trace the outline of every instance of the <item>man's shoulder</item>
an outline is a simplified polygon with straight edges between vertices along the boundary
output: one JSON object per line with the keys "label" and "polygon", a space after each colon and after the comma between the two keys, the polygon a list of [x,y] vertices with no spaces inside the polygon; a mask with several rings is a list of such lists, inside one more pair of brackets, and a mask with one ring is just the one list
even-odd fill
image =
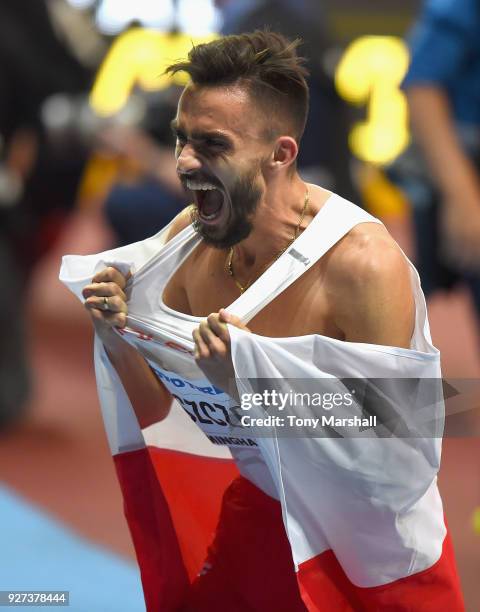
{"label": "man's shoulder", "polygon": [[396,293],[401,286],[404,290],[410,287],[410,266],[403,252],[384,226],[374,223],[363,223],[354,227],[328,254],[325,275],[325,279],[330,295],[343,303],[369,301],[373,298]]}
{"label": "man's shoulder", "polygon": [[326,265],[324,282],[332,314],[338,328],[343,331],[347,340],[408,347],[413,325],[414,300],[409,263],[396,243],[383,226],[372,223],[365,223],[356,226],[329,253]]}
{"label": "man's shoulder", "polygon": [[408,266],[408,262],[396,242],[383,225],[374,222],[370,223],[366,222],[357,225],[331,249],[328,255],[328,273],[334,277],[337,282],[342,281],[351,282],[357,279],[364,281],[369,277],[385,271],[392,271],[399,266],[403,268]]}
{"label": "man's shoulder", "polygon": [[[348,216],[351,211],[355,218],[362,219],[341,239],[327,252],[320,262],[320,266],[322,270],[322,283],[326,280],[336,287],[344,285],[348,288],[356,287],[365,288],[365,283],[370,281],[394,274],[400,270],[409,271],[410,265],[399,246],[382,223],[378,222],[367,214],[365,218],[358,214],[359,207],[351,202],[342,200],[351,207],[340,208],[341,214]],[[310,186],[321,192],[319,197],[323,205],[327,204],[333,196],[339,198],[335,193],[328,196],[328,192],[316,186]],[[334,201],[333,206],[338,202]]]}

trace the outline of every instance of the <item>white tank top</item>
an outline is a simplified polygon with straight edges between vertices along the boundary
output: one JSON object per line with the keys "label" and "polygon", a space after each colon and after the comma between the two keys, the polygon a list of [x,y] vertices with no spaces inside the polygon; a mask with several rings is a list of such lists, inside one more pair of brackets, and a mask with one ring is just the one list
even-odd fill
{"label": "white tank top", "polygon": [[[202,239],[190,225],[170,241],[133,276],[132,290],[135,294],[135,310],[129,312],[127,327],[123,332],[145,357],[158,377],[192,420],[204,433],[211,444],[227,447],[242,474],[269,495],[278,499],[278,483],[274,483],[262,450],[262,440],[246,435],[230,435],[231,422],[235,414],[236,402],[209,382],[194,361],[192,333],[203,318],[177,312],[166,305],[161,297],[169,280]],[[333,193],[301,235],[234,303],[225,307],[229,312],[240,317],[245,324],[256,314],[307,270],[356,225],[365,222],[381,223],[364,210]],[[424,337],[421,312],[420,287],[414,287],[417,310],[417,321],[411,347],[422,351],[429,338]]]}
{"label": "white tank top", "polygon": [[[82,291],[96,272],[111,264],[135,272],[127,288],[129,314],[123,335],[147,359],[164,383],[177,397],[167,418],[141,431],[130,402],[98,336],[95,340],[95,364],[100,401],[111,451],[116,454],[151,446],[218,459],[233,457],[241,473],[264,492],[280,500],[285,525],[296,566],[331,548],[351,581],[362,587],[378,586],[431,567],[440,557],[445,533],[442,505],[436,482],[440,461],[444,408],[439,351],[431,343],[425,302],[416,270],[409,262],[416,317],[410,349],[340,341],[317,334],[298,337],[268,338],[230,326],[232,358],[240,394],[255,379],[279,379],[275,385],[283,391],[283,383],[301,391],[303,379],[323,379],[322,390],[331,378],[335,380],[358,378],[412,379],[411,393],[393,385],[392,401],[409,431],[426,435],[383,437],[382,433],[366,429],[345,437],[283,436],[279,428],[272,427],[267,436],[252,438],[253,429],[241,429],[243,437],[231,435],[228,422],[235,408],[233,400],[212,386],[195,364],[191,333],[201,319],[173,311],[162,303],[163,290],[175,271],[201,240],[189,226],[166,244],[170,225],[151,238],[100,254],[63,257],[60,279],[82,300]],[[301,275],[358,223],[379,222],[366,212],[333,194],[297,240],[256,282],[227,309],[246,323]],[[381,538],[365,537],[373,531]]]}

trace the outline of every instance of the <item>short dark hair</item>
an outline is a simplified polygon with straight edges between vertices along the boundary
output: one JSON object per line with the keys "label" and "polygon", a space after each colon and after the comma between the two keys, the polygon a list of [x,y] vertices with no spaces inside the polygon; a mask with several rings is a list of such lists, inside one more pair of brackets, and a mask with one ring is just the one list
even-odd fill
{"label": "short dark hair", "polygon": [[188,73],[193,83],[200,86],[244,85],[254,101],[269,119],[275,118],[278,122],[278,127],[271,125],[269,130],[270,136],[277,136],[280,129],[299,140],[305,128],[309,105],[309,92],[306,80],[308,72],[304,65],[305,60],[297,55],[297,48],[301,43],[301,39],[291,41],[281,34],[266,30],[257,30],[252,33],[225,36],[211,42],[194,46],[188,54],[188,60],[175,62],[166,69],[166,73],[173,74],[183,71]]}

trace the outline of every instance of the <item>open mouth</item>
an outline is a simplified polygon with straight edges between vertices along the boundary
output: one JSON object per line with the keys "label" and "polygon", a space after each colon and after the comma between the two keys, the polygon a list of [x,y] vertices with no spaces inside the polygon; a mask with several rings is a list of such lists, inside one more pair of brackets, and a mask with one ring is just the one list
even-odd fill
{"label": "open mouth", "polygon": [[185,183],[187,188],[193,192],[198,212],[199,219],[206,224],[215,224],[221,222],[228,213],[225,195],[222,189],[211,183],[196,181],[188,178]]}

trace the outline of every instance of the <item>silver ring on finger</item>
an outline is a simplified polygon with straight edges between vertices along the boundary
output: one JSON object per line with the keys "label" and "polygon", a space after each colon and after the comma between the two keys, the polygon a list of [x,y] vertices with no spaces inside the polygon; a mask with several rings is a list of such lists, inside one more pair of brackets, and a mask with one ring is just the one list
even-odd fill
{"label": "silver ring on finger", "polygon": [[110,310],[108,302],[108,297],[103,297],[103,309],[104,311],[108,311]]}

